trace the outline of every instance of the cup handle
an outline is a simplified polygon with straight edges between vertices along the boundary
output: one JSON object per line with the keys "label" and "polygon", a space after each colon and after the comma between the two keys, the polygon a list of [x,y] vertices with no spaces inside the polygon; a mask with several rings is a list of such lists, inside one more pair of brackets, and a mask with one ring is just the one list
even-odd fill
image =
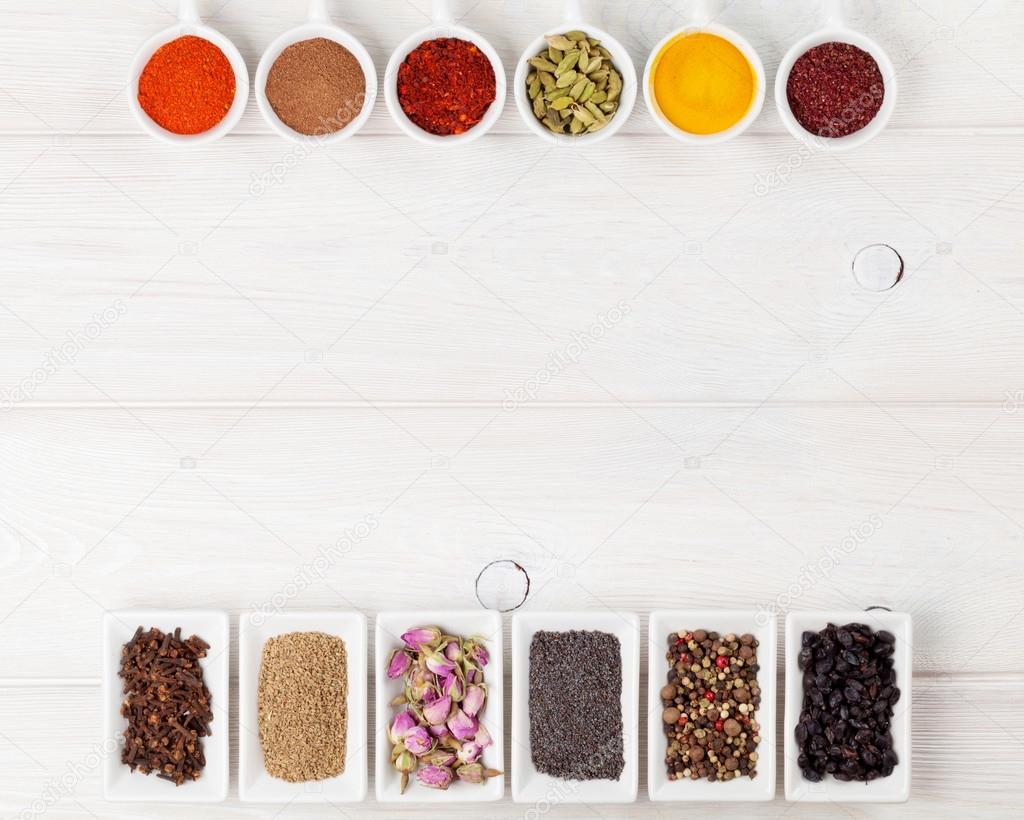
{"label": "cup handle", "polygon": [[327,0],[310,0],[308,15],[309,22],[322,23],[327,23],[331,20],[328,10]]}
{"label": "cup handle", "polygon": [[195,25],[201,22],[196,0],[180,0],[178,14],[179,22],[183,24]]}
{"label": "cup handle", "polygon": [[455,19],[450,0],[433,0],[432,11],[434,25],[442,26],[454,24]]}
{"label": "cup handle", "polygon": [[716,15],[713,6],[715,5],[714,0],[696,0],[694,7],[694,23],[698,26],[705,26],[712,22]]}
{"label": "cup handle", "polygon": [[844,24],[843,15],[843,5],[842,0],[823,0],[824,12],[827,25],[836,26],[841,26]]}
{"label": "cup handle", "polygon": [[564,14],[564,18],[567,23],[578,23],[584,20],[581,0],[565,0]]}

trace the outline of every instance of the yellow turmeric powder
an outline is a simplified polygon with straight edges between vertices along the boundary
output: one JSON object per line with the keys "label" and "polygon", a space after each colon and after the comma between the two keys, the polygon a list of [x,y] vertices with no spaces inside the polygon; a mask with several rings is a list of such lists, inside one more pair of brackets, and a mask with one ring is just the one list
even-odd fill
{"label": "yellow turmeric powder", "polygon": [[665,117],[678,128],[691,134],[706,135],[719,133],[733,127],[745,117],[754,102],[757,82],[753,68],[747,58],[733,43],[715,34],[699,32],[682,35],[669,42],[658,55],[651,77],[652,90],[658,106]]}

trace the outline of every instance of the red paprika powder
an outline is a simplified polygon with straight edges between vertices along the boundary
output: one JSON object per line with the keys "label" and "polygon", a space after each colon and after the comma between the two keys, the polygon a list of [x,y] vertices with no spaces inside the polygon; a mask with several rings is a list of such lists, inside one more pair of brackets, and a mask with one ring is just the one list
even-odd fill
{"label": "red paprika powder", "polygon": [[173,40],[158,48],[147,63],[139,79],[138,90],[138,103],[151,119],[166,130],[181,135],[193,135],[205,132],[217,125],[227,114],[233,103],[236,90],[236,77],[229,61],[220,48],[204,38],[188,35]]}
{"label": "red paprika powder", "polygon": [[443,136],[462,134],[478,124],[496,98],[496,80],[492,63],[474,43],[455,38],[439,38],[423,42],[407,56],[399,68],[397,84],[399,102],[406,115],[419,127],[432,134]]}

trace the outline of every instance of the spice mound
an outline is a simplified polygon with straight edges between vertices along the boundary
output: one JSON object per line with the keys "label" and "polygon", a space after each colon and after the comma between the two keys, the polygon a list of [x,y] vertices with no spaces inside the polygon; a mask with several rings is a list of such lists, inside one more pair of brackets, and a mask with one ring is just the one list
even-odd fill
{"label": "spice mound", "polygon": [[399,68],[397,81],[398,99],[403,111],[418,127],[434,135],[447,136],[465,133],[480,122],[496,98],[496,79],[492,63],[474,43],[455,38],[438,38],[423,42],[407,56]]}
{"label": "spice mound", "polygon": [[754,102],[757,90],[757,81],[752,64],[738,47],[724,37],[704,32],[681,35],[670,41],[657,56],[651,80],[652,93],[663,116],[679,129],[690,134],[709,135],[723,132],[739,123],[749,112]]}
{"label": "spice mound", "polygon": [[756,778],[760,729],[756,716],[761,700],[761,690],[758,683],[757,641],[751,633],[740,636],[700,630],[669,633],[666,658],[670,666],[667,683],[661,690],[663,727],[668,743],[665,758],[669,780],[704,779],[713,782],[724,782],[740,777]]}
{"label": "spice mound", "polygon": [[886,630],[875,632],[864,624],[853,623],[843,626],[829,625],[820,632],[803,632],[798,664],[803,674],[803,694],[802,709],[795,733],[799,751],[798,764],[806,781],[819,782],[828,774],[841,781],[870,781],[891,775],[898,761],[890,731],[894,708],[900,697],[893,660],[895,636]]}
{"label": "spice mound", "polygon": [[621,699],[623,675],[620,642],[616,636],[598,631],[538,632],[531,641],[529,664],[529,709],[531,758],[536,769],[542,773],[567,780],[619,780],[625,765]]}
{"label": "spice mound", "polygon": [[401,708],[388,727],[388,738],[392,745],[390,762],[400,774],[400,789],[404,794],[413,773],[422,787],[446,791],[455,780],[478,785],[503,773],[483,766],[483,755],[493,741],[480,717],[486,705],[487,687],[484,681],[484,669],[490,661],[483,637],[465,638],[446,634],[435,625],[410,629],[401,636],[403,646],[393,651],[387,660],[386,673],[389,680],[403,680],[405,690],[390,703]]}
{"label": "spice mound", "polygon": [[596,132],[604,128],[617,112],[623,85],[622,76],[613,64],[611,53],[597,40],[580,31],[572,31],[565,34],[546,36],[547,47],[528,61],[532,69],[525,81],[534,116],[553,133],[577,135]]}
{"label": "spice mound", "polygon": [[207,131],[221,122],[232,106],[236,91],[236,78],[229,61],[220,48],[204,38],[188,35],[168,42],[156,50],[144,68],[138,82],[138,102],[147,115],[162,128],[179,135],[196,135]]}
{"label": "spice mound", "polygon": [[144,774],[152,773],[179,786],[187,781],[198,780],[206,763],[201,738],[211,735],[209,726],[213,718],[210,693],[204,682],[200,660],[206,656],[209,645],[194,635],[182,641],[180,627],[169,634],[155,628],[145,631],[140,625],[130,641],[122,647],[119,675],[123,682],[124,698],[119,713],[128,720],[128,727],[123,733],[122,763]]}
{"label": "spice mound", "polygon": [[291,44],[282,51],[273,64],[268,74],[265,90],[270,105],[284,124],[303,135],[320,136],[337,132],[350,123],[362,111],[366,93],[366,77],[358,60],[348,49],[331,39],[314,38]]}
{"label": "spice mound", "polygon": [[878,114],[884,101],[885,91],[884,79],[877,63],[871,55],[850,43],[829,42],[811,49],[796,60],[787,82],[787,98],[795,118],[806,130],[820,137],[839,138],[858,132],[869,124]]}
{"label": "spice mound", "polygon": [[270,775],[293,783],[327,779],[343,773],[345,769],[348,711],[347,704],[348,687],[346,646],[340,638],[317,632],[296,632],[269,638],[263,646],[257,693],[259,739],[263,752],[265,768]]}

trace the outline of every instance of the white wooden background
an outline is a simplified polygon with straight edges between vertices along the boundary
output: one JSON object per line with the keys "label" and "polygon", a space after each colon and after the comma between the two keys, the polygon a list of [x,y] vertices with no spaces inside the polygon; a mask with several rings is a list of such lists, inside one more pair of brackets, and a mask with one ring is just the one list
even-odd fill
{"label": "white wooden background", "polygon": [[[1012,0],[848,0],[850,20],[885,44],[899,69],[901,100],[889,132],[854,155],[807,155],[782,129],[772,103],[746,137],[699,151],[659,135],[640,104],[622,135],[590,152],[553,151],[526,133],[511,104],[493,134],[463,151],[435,153],[398,134],[381,104],[360,137],[307,155],[268,133],[252,103],[237,132],[210,148],[173,151],[136,132],[125,103],[126,66],[143,39],[171,23],[172,0],[0,0],[0,817],[30,817],[52,781],[74,771],[48,818],[178,818],[176,807],[105,805],[91,751],[99,739],[100,616],[107,608],[212,606],[240,613],[279,594],[307,560],[365,520],[378,526],[288,606],[379,609],[436,605],[474,606],[473,578],[487,560],[514,557],[533,575],[532,608],[789,607],[891,606],[915,615],[913,799],[903,807],[789,805],[778,801],[742,809],[746,817],[1005,818],[1024,801],[1024,552],[1024,280],[1024,59],[1024,9]],[[772,76],[783,51],[816,24],[816,0],[733,0],[721,17],[755,42]],[[457,10],[496,44],[510,70],[524,43],[561,16],[555,0],[461,0]],[[301,0],[205,0],[200,6],[256,66],[262,48],[305,13]],[[336,0],[335,15],[365,42],[381,70],[393,45],[427,20],[428,0]],[[652,44],[688,17],[682,0],[589,0],[594,21],[620,35],[641,67]],[[907,259],[906,281],[885,295],[860,291],[847,270],[855,250],[888,241]],[[347,808],[243,806],[235,800],[200,811],[204,819],[385,816],[373,802]],[[23,397],[14,392],[57,349],[109,308],[118,316]],[[668,817],[680,811],[646,804],[643,785],[635,808],[540,806],[554,818]],[[853,530],[867,533],[831,572],[803,575]],[[453,818],[521,817],[527,807],[505,804],[447,811]],[[582,337],[575,361],[547,367]],[[705,816],[735,817],[735,810],[712,805]]]}

